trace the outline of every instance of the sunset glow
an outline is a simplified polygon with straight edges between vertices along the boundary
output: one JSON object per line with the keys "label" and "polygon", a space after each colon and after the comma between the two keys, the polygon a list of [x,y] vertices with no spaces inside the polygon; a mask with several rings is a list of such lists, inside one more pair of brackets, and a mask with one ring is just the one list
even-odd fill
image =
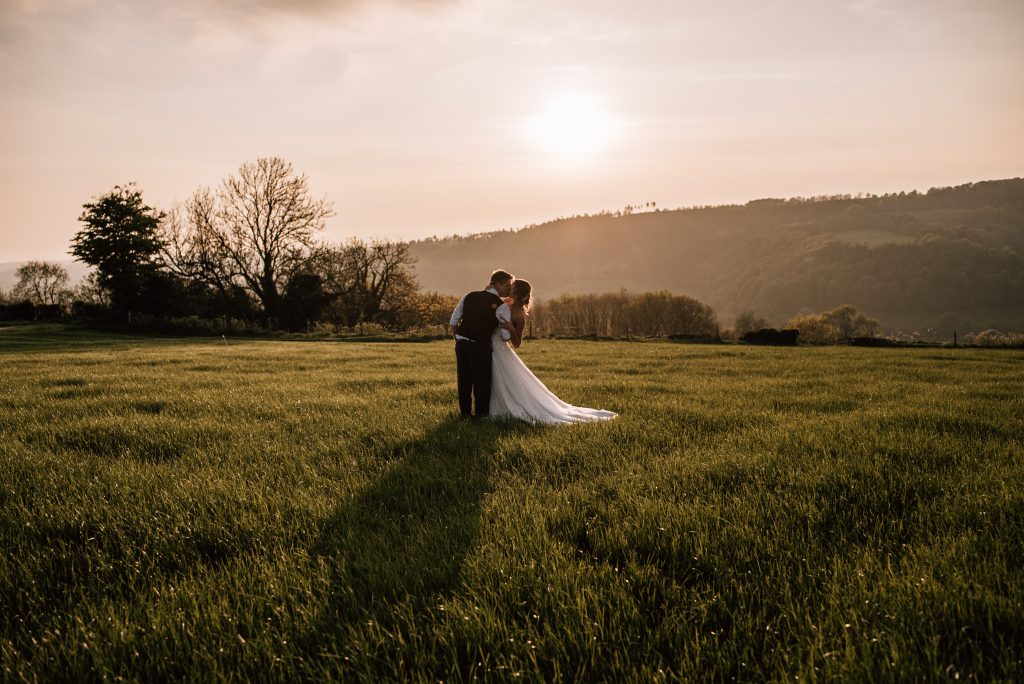
{"label": "sunset glow", "polygon": [[309,177],[311,189],[336,205],[323,237],[337,241],[352,236],[410,239],[512,228],[571,214],[620,209],[643,198],[664,207],[745,202],[753,198],[922,189],[1021,175],[1024,156],[1024,4],[1020,0],[852,2],[713,3],[510,0],[267,1],[0,1],[0,263],[32,259],[64,259],[83,204],[119,184],[136,181],[150,203],[164,210],[261,156],[281,156]]}
{"label": "sunset glow", "polygon": [[556,161],[570,163],[588,161],[610,144],[616,135],[617,123],[605,109],[597,98],[578,95],[565,95],[553,100],[544,110],[529,119],[527,125],[528,136],[541,152]]}

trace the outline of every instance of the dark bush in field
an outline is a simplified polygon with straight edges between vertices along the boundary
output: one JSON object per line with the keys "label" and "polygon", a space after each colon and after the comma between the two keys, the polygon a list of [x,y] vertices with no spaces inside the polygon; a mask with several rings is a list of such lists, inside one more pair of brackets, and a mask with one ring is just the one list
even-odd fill
{"label": "dark bush in field", "polygon": [[48,321],[57,320],[63,316],[63,307],[58,304],[45,304],[35,306],[35,320]]}
{"label": "dark bush in field", "polygon": [[4,320],[15,321],[15,320],[28,321],[34,320],[36,307],[29,300],[25,300],[10,304],[0,304],[0,320]]}
{"label": "dark bush in field", "polygon": [[743,334],[742,341],[752,344],[760,344],[780,346],[795,346],[798,341],[799,331],[794,329],[787,329],[779,330],[771,328],[754,331],[749,331]]}
{"label": "dark bush in field", "polygon": [[72,304],[71,311],[72,315],[76,318],[97,318],[105,315],[110,311],[107,307],[101,304],[93,302],[87,302],[79,300],[75,300]]}

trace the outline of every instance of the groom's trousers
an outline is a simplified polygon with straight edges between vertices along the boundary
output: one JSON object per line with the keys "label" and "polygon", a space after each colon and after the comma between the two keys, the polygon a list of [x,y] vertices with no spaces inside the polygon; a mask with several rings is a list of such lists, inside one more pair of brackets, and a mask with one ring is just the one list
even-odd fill
{"label": "groom's trousers", "polygon": [[459,405],[461,415],[469,418],[472,414],[472,401],[475,397],[476,417],[485,417],[489,415],[492,376],[491,353],[490,347],[473,341],[457,339],[455,349]]}

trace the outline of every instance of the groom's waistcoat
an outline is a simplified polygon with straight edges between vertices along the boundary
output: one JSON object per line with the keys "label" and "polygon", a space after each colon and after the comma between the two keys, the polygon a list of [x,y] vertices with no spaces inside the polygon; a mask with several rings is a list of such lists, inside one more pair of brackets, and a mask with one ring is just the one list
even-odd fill
{"label": "groom's waistcoat", "polygon": [[467,293],[463,305],[462,319],[456,330],[456,334],[473,340],[489,348],[491,337],[498,324],[496,309],[505,302],[495,294],[485,291]]}

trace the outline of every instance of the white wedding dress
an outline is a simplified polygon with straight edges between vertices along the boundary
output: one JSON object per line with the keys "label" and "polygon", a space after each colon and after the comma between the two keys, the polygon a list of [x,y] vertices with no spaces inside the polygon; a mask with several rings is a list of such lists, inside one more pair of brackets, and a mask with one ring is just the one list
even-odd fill
{"label": "white wedding dress", "polygon": [[500,327],[492,335],[492,384],[490,404],[490,417],[512,417],[543,424],[560,424],[601,421],[616,418],[617,414],[610,411],[572,406],[561,400],[546,387],[529,369],[510,345],[502,340]]}

